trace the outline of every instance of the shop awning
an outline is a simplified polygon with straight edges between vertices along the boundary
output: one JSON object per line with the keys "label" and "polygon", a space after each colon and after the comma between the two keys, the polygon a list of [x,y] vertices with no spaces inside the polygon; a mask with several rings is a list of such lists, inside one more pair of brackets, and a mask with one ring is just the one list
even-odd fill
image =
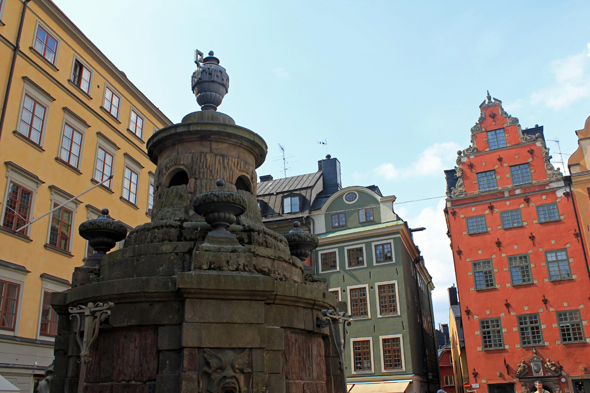
{"label": "shop awning", "polygon": [[410,383],[410,381],[400,381],[396,382],[387,382],[365,383],[349,383],[348,386],[350,393],[403,393],[406,389]]}
{"label": "shop awning", "polygon": [[0,392],[4,393],[5,392],[9,392],[14,393],[21,392],[22,390],[15,386],[7,380],[1,375],[0,376]]}

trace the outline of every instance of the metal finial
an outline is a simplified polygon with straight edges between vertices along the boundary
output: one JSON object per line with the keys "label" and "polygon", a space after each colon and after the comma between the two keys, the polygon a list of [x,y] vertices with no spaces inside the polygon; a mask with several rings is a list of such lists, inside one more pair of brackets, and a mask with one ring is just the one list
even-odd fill
{"label": "metal finial", "polygon": [[210,56],[214,56],[214,51],[209,51],[208,54]]}

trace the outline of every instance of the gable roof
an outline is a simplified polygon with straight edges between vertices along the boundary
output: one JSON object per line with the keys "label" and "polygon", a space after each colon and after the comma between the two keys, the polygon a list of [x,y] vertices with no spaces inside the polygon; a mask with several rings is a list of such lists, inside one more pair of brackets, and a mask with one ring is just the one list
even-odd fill
{"label": "gable roof", "polygon": [[282,193],[313,187],[322,176],[322,172],[318,170],[318,172],[279,179],[272,180],[258,183],[257,188],[257,192],[258,196],[262,196],[270,194],[275,194]]}

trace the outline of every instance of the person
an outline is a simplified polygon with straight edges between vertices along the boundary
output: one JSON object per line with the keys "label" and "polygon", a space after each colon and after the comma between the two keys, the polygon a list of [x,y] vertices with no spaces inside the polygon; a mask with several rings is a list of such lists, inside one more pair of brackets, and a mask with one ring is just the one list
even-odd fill
{"label": "person", "polygon": [[439,393],[448,393],[442,389],[440,389],[436,392]]}
{"label": "person", "polygon": [[538,393],[550,393],[550,392],[544,389],[543,384],[541,381],[538,380],[534,382],[534,387],[535,385],[536,391]]}

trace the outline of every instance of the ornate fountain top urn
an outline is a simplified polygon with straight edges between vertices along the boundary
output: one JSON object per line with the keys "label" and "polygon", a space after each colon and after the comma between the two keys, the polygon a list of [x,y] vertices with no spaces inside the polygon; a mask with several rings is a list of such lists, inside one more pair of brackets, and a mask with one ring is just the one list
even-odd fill
{"label": "ornate fountain top urn", "polygon": [[197,98],[197,102],[201,107],[203,111],[217,111],[217,107],[221,104],[224,97],[227,93],[229,88],[229,77],[224,67],[219,65],[220,62],[218,58],[214,57],[214,52],[210,51],[207,57],[203,58],[203,53],[196,49],[195,54],[195,62],[197,66],[197,70],[192,74],[192,90]]}

